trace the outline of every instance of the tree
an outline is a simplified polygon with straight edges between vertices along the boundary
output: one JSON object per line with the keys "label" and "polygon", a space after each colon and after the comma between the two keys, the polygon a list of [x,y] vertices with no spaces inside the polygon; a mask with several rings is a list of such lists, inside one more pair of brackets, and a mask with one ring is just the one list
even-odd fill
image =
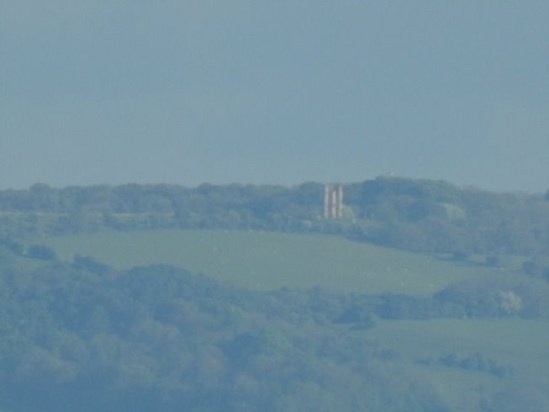
{"label": "tree", "polygon": [[49,261],[57,260],[57,256],[54,250],[46,245],[38,244],[34,244],[29,247],[27,251],[27,256],[36,259],[44,260]]}

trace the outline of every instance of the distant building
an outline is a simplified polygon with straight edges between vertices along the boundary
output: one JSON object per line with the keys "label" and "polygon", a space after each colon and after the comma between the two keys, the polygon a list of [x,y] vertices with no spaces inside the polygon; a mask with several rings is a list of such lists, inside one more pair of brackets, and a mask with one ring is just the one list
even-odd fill
{"label": "distant building", "polygon": [[343,185],[339,184],[326,184],[324,187],[324,212],[323,217],[326,219],[338,219],[343,218]]}

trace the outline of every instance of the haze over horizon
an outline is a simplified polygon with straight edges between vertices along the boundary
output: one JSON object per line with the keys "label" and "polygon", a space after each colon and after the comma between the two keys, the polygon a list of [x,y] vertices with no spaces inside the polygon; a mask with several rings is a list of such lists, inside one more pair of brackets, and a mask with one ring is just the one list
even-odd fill
{"label": "haze over horizon", "polygon": [[549,2],[540,0],[520,2],[503,1],[419,2],[327,1],[165,1],[158,3],[97,0],[84,2],[24,0],[0,4],[0,189],[27,187],[39,181],[53,186],[137,183],[170,183],[194,186],[203,183],[266,183],[292,185],[308,181],[361,181],[383,175],[438,179],[500,191],[546,192],[549,181]]}

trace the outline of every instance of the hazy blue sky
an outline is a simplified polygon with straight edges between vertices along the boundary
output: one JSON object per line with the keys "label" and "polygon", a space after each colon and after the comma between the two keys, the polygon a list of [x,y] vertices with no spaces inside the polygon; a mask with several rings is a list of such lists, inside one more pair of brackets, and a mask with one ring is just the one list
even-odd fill
{"label": "hazy blue sky", "polygon": [[549,1],[461,0],[457,1],[277,0],[234,1],[136,0],[0,0],[0,188],[28,186],[38,181],[54,185],[142,182],[167,182],[193,186],[203,182],[218,183],[237,182],[294,184],[305,181],[359,181],[387,174],[441,179],[498,190],[544,191],[549,188]]}

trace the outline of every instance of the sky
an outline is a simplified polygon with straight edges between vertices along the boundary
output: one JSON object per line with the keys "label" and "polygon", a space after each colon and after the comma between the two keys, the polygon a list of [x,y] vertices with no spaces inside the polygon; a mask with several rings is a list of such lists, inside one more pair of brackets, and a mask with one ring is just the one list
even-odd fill
{"label": "sky", "polygon": [[549,6],[548,0],[373,1],[363,0],[161,0],[156,2],[141,0],[0,0],[0,189],[28,187],[38,181],[53,186],[138,183],[169,183],[185,185],[240,183],[293,185],[305,182],[357,182],[388,175],[442,180],[499,191],[545,192],[549,187]]}

